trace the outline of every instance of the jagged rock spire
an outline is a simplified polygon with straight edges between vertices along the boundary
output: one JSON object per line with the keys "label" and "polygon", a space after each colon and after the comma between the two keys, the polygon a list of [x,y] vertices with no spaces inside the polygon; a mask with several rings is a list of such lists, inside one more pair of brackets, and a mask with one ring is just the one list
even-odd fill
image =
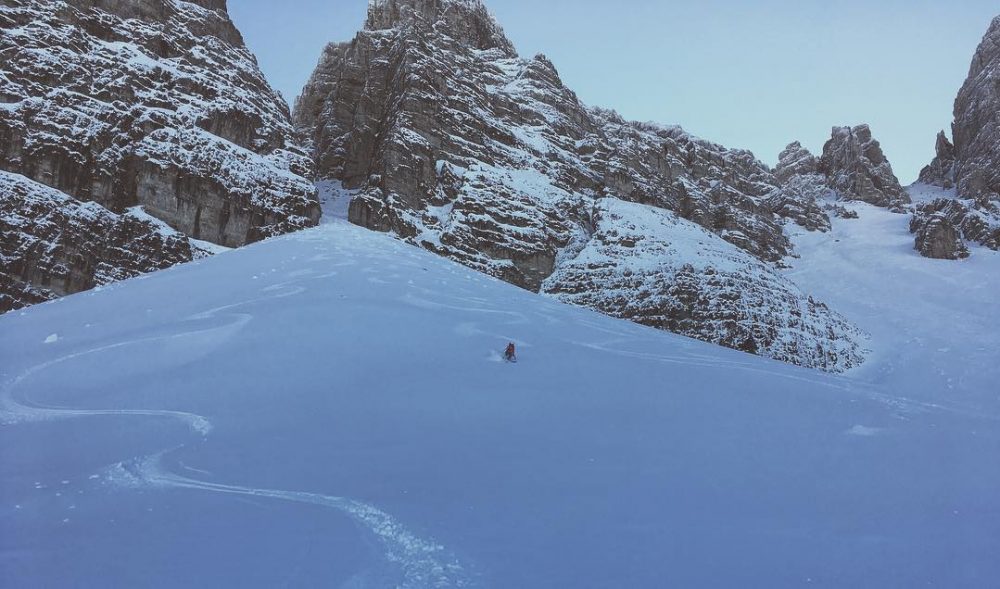
{"label": "jagged rock spire", "polygon": [[809,174],[813,174],[817,173],[818,165],[818,160],[807,148],[803,147],[799,141],[794,141],[785,148],[779,155],[779,161],[775,169],[775,175],[780,184],[797,175]]}
{"label": "jagged rock spire", "polygon": [[862,201],[900,211],[903,206],[910,203],[909,197],[900,184],[882,150],[878,141],[873,138],[870,127],[865,123],[854,127],[833,127],[831,139],[825,144],[819,167],[819,171],[826,175],[829,186],[840,193],[842,198]]}
{"label": "jagged rock spire", "polygon": [[922,169],[919,178],[920,182],[948,189],[954,187],[954,177],[956,157],[954,145],[949,140],[942,130],[937,137],[935,149],[936,156],[931,164]]}

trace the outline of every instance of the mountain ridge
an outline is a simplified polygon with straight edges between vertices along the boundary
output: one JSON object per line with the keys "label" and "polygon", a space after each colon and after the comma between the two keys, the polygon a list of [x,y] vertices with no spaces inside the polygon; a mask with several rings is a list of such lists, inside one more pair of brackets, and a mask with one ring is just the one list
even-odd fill
{"label": "mountain ridge", "polygon": [[[371,5],[379,15],[388,10],[393,18],[372,17],[351,41],[329,44],[296,102],[293,117],[298,131],[312,150],[319,177],[355,192],[348,218],[360,226],[393,233],[410,242],[527,289],[579,302],[586,300],[615,316],[640,318],[626,307],[629,296],[645,301],[642,316],[659,317],[658,327],[689,325],[681,333],[838,372],[859,364],[864,355],[864,336],[826,306],[808,307],[809,297],[778,273],[768,273],[753,289],[798,294],[768,302],[778,325],[761,326],[746,310],[746,300],[766,300],[754,293],[731,299],[721,283],[712,291],[688,282],[685,294],[665,282],[634,282],[634,290],[609,301],[596,292],[605,286],[630,282],[608,275],[608,285],[585,281],[581,272],[565,272],[560,280],[549,280],[587,248],[600,221],[599,203],[609,198],[640,205],[653,219],[666,210],[707,230],[745,256],[744,273],[758,260],[781,267],[794,253],[783,224],[807,208],[818,226],[829,223],[828,212],[849,214],[779,182],[771,169],[747,150],[732,149],[692,136],[677,126],[627,121],[612,110],[586,106],[561,79],[555,66],[543,55],[519,58],[508,41],[452,34],[447,14],[471,15],[503,34],[482,3],[409,0]],[[908,200],[867,126],[859,125],[840,137],[836,129],[829,144],[842,152],[825,164],[823,181],[840,189],[843,198],[867,199],[900,210]],[[817,335],[805,348],[827,351],[788,353],[802,329],[795,311],[801,303],[814,311],[805,332]],[[623,263],[611,273],[624,272],[634,249],[624,241],[603,244],[608,264]],[[727,329],[710,317],[723,317],[737,327]],[[593,296],[579,297],[583,284],[588,284]],[[676,259],[664,259],[664,268],[675,267]],[[666,253],[658,246],[645,251]],[[581,284],[564,283],[571,276]]]}

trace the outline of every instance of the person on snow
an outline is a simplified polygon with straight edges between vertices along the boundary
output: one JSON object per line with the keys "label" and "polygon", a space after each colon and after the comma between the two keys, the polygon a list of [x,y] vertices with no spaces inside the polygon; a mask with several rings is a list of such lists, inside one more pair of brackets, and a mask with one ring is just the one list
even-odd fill
{"label": "person on snow", "polygon": [[508,362],[517,362],[515,343],[509,343],[504,353],[504,359]]}

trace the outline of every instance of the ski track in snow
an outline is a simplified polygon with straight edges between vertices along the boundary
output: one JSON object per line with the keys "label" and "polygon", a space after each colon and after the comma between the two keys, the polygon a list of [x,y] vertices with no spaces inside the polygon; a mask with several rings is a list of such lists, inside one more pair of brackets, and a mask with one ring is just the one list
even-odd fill
{"label": "ski track in snow", "polygon": [[162,464],[166,452],[115,464],[104,473],[106,480],[118,486],[140,488],[185,489],[265,498],[328,507],[345,513],[377,537],[386,548],[386,559],[399,567],[404,580],[397,586],[403,589],[429,587],[467,587],[471,586],[461,565],[454,561],[443,562],[444,547],[415,536],[403,527],[388,514],[370,505],[351,499],[306,492],[276,490],[236,486],[200,481],[173,474]]}
{"label": "ski track in snow", "polygon": [[[105,481],[118,487],[136,489],[182,489],[267,498],[284,501],[322,506],[344,513],[377,539],[385,551],[384,557],[390,570],[379,573],[397,573],[402,580],[394,586],[402,589],[470,587],[475,585],[463,566],[440,544],[415,536],[390,515],[371,505],[352,499],[307,492],[254,488],[200,481],[172,473],[163,464],[165,455],[184,447],[180,446],[153,454],[118,463],[107,468],[102,474]],[[190,316],[185,321],[204,322],[228,316],[231,320],[220,325],[124,341],[71,353],[35,366],[4,384],[0,390],[0,425],[14,425],[19,423],[102,416],[169,418],[183,422],[204,439],[213,430],[208,418],[188,412],[148,409],[87,409],[51,406],[33,402],[16,394],[19,387],[33,376],[61,363],[139,344],[212,334],[233,335],[253,319],[252,315],[231,310],[256,303],[291,297],[307,291],[306,287],[287,282],[261,289],[270,295],[210,309]],[[180,468],[194,472],[209,473],[180,464]],[[313,281],[324,276],[312,276]]]}
{"label": "ski track in snow", "polygon": [[[490,278],[456,279],[447,294],[436,293],[402,277],[391,276],[405,292],[392,295],[395,300],[416,309],[450,311],[455,321],[451,331],[458,337],[490,336],[499,342],[513,341],[525,349],[533,345],[513,335],[527,325],[577,324],[597,337],[572,336],[562,342],[569,346],[647,362],[724,369],[810,384],[817,394],[846,393],[846,398],[867,398],[889,406],[897,418],[905,421],[909,415],[939,411],[996,421],[998,417],[889,394],[849,376],[816,375],[775,363],[773,368],[757,359],[733,354],[709,354],[703,343],[676,339],[673,347],[648,346],[632,325],[625,326],[582,310],[569,316],[547,312],[559,303],[541,300],[529,309],[515,311],[478,296],[474,289],[461,288]],[[100,471],[107,484],[126,489],[171,489],[249,497],[324,507],[346,515],[374,539],[383,550],[384,565],[357,577],[354,582],[366,587],[365,579],[398,578],[397,587],[472,587],[477,577],[467,571],[444,546],[416,536],[382,510],[354,499],[309,492],[246,487],[188,478],[177,472],[210,478],[212,474],[169,459],[178,448],[119,462]],[[350,252],[332,247],[306,260],[323,263],[323,269],[301,269],[284,275],[285,282],[260,288],[261,297],[215,307],[160,326],[157,334],[74,352],[32,367],[0,387],[0,424],[99,416],[165,418],[181,421],[203,438],[212,432],[212,424],[204,416],[176,411],[145,409],[84,409],[48,406],[30,401],[17,393],[25,382],[54,365],[130,346],[192,338],[199,353],[220,346],[255,319],[243,306],[296,296],[311,290],[306,286],[337,275],[335,268],[357,265]],[[376,251],[369,254],[394,271],[396,263],[426,269],[431,263],[414,255],[408,258]],[[844,435],[864,437],[880,436],[884,429],[860,424],[845,428]],[[308,242],[318,237],[307,232],[291,239]],[[491,350],[485,361],[500,362],[499,350]],[[452,280],[436,280],[437,284],[448,285]]]}

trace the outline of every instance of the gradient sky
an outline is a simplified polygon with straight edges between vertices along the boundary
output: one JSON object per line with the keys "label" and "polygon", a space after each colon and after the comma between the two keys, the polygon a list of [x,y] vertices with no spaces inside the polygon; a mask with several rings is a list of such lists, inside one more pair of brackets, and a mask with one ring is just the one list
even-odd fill
{"label": "gradient sky", "polygon": [[[869,122],[901,181],[908,185],[933,156],[935,133],[949,129],[954,98],[965,78],[976,47],[1000,8],[995,0],[642,0],[485,0],[523,57],[543,52],[554,62],[564,81],[586,104],[613,108],[627,118],[682,125],[688,132],[730,147],[750,148],[761,160],[773,165],[781,148],[796,138],[817,154],[834,126]],[[313,69],[325,42],[349,40],[363,24],[368,0],[229,0],[230,13],[272,84],[292,102]]]}

